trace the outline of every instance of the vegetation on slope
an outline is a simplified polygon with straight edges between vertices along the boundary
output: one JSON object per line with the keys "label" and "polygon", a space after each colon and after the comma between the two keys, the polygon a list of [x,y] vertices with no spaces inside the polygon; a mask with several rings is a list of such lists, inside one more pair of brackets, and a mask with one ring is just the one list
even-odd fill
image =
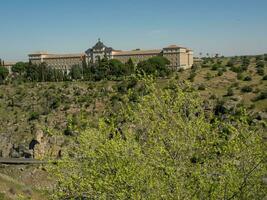
{"label": "vegetation on slope", "polygon": [[[83,150],[71,148],[75,141],[80,139],[85,133],[91,134],[96,132],[101,134],[104,129],[98,129],[98,119],[117,119],[120,115],[122,105],[139,105],[140,101],[147,93],[144,82],[140,80],[139,75],[135,75],[136,71],[117,77],[113,74],[108,74],[107,77],[97,78],[97,73],[89,82],[85,78],[74,80],[68,79],[62,82],[32,82],[24,78],[25,74],[24,68],[19,64],[11,77],[5,80],[4,85],[0,85],[0,155],[20,157],[31,156],[38,156],[35,158],[58,157],[64,156],[70,151],[75,154]],[[266,130],[267,86],[266,77],[266,57],[260,56],[221,58],[205,58],[203,62],[195,65],[189,70],[175,72],[165,71],[158,74],[156,63],[146,73],[152,72],[152,74],[160,77],[155,80],[156,87],[163,90],[183,86],[187,81],[191,81],[190,92],[197,92],[204,101],[201,105],[207,115],[219,116],[225,120],[228,116],[235,117],[237,121],[241,119],[244,107],[247,111],[244,127],[260,126]],[[42,141],[34,147],[35,151],[29,150],[31,142],[38,139],[41,134]],[[117,67],[116,73],[120,71],[121,67],[116,61],[112,61]],[[16,178],[13,172],[7,170],[4,173]],[[103,65],[103,70],[109,73],[109,65]],[[168,83],[174,79],[173,85]],[[146,120],[151,119],[149,115]],[[36,151],[41,149],[45,151]]]}
{"label": "vegetation on slope", "polygon": [[56,199],[196,199],[262,199],[265,195],[266,185],[264,185],[262,179],[266,171],[265,154],[266,146],[263,140],[264,128],[252,125],[246,113],[242,110],[234,115],[223,115],[205,110],[202,101],[190,86],[173,81],[162,89],[158,89],[151,79],[141,79],[144,85],[144,93],[138,97],[135,101],[131,101],[132,90],[128,90],[126,98],[119,112],[100,119],[98,127],[89,127],[78,136],[76,143],[57,165],[52,165],[52,172],[58,180],[58,184],[51,198]]}

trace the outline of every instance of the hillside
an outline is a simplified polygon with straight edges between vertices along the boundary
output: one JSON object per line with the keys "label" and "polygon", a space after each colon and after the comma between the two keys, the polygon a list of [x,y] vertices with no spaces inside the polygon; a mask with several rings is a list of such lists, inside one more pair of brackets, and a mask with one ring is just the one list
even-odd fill
{"label": "hillside", "polygon": [[[134,101],[134,96],[143,92],[142,83],[138,83],[135,79],[130,78],[122,81],[110,81],[88,82],[82,81],[62,82],[17,83],[6,85],[0,85],[0,157],[33,157],[37,159],[45,159],[50,156],[56,158],[64,154],[64,149],[72,144],[72,139],[90,124],[92,126],[97,126],[99,117],[115,113],[124,101],[124,97],[130,88],[135,92],[131,100]],[[239,57],[233,58],[220,58],[208,59],[201,63],[195,65],[193,69],[178,72],[173,74],[167,78],[158,78],[156,81],[158,87],[165,87],[173,79],[177,79],[182,82],[187,81],[197,90],[202,98],[206,100],[207,109],[214,110],[219,105],[228,112],[232,112],[237,110],[242,107],[245,107],[249,113],[253,122],[262,121],[266,120],[267,110],[267,97],[266,62],[254,56],[245,58],[250,61],[246,69],[238,70],[244,65],[244,58]],[[24,185],[29,185],[36,186],[38,181],[42,179],[41,183],[45,185],[49,185],[45,179],[46,172],[41,168],[5,167],[0,168],[0,194],[5,193],[9,194],[13,184],[23,189],[18,189],[18,191],[24,191]],[[37,176],[33,176],[30,180],[24,177],[30,174],[32,169],[39,171]],[[41,185],[37,185],[31,193],[34,197],[33,199],[40,199],[40,197],[35,197],[36,193],[35,190],[40,189]],[[264,71],[259,73],[259,61],[264,62],[266,65],[260,68]]]}

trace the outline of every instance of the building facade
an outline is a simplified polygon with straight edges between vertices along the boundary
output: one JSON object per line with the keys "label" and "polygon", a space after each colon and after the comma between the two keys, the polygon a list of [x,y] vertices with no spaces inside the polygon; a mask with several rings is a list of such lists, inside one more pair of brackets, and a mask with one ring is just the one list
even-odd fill
{"label": "building facade", "polygon": [[91,48],[85,51],[85,53],[75,54],[49,54],[45,52],[41,52],[29,54],[29,61],[33,64],[40,64],[45,62],[50,66],[54,67],[58,69],[63,69],[68,70],[74,65],[82,65],[83,60],[89,63],[95,63],[99,60],[106,58],[111,59],[115,59],[119,60],[124,63],[131,59],[136,64],[141,61],[143,61],[155,56],[163,56],[167,58],[170,62],[170,67],[177,69],[182,68],[186,69],[191,67],[193,64],[193,51],[185,47],[171,45],[162,49],[146,50],[142,50],[138,49],[130,51],[115,50],[111,47],[107,47],[99,39],[97,43]]}

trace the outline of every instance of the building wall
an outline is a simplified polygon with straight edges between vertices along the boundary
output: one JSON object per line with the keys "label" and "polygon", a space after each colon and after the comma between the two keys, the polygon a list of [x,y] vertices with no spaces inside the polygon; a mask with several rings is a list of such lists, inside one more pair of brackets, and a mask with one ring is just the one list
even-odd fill
{"label": "building wall", "polygon": [[[170,62],[170,66],[174,69],[185,68],[183,69],[190,68],[193,64],[193,51],[188,49],[184,47],[180,47],[175,45],[170,46],[162,49],[154,50],[145,50],[123,51],[118,51],[112,50],[105,51],[110,48],[103,47],[101,50],[90,49],[86,56],[86,60],[89,62],[96,63],[97,57],[104,58],[105,56],[109,59],[117,59],[124,63],[125,63],[131,58],[135,65],[140,62],[148,59],[155,56],[161,55],[167,58]],[[44,62],[53,67],[60,69],[65,69],[69,70],[73,65],[82,65],[83,60],[85,55],[83,54],[74,54],[62,55],[42,53],[38,53],[34,54],[30,54],[29,59],[32,63],[38,65]]]}
{"label": "building wall", "polygon": [[118,60],[122,62],[123,63],[125,63],[131,58],[134,64],[138,64],[139,62],[144,61],[148,59],[159,55],[160,54],[138,54],[136,55],[113,55],[113,58]]}
{"label": "building wall", "polygon": [[60,56],[52,55],[54,56],[41,55],[35,56],[37,55],[29,55],[29,60],[30,60],[32,64],[40,65],[41,63],[45,63],[49,66],[53,67],[57,69],[68,70],[70,70],[72,66],[76,65],[80,65],[81,67],[83,60],[82,55],[74,56]]}

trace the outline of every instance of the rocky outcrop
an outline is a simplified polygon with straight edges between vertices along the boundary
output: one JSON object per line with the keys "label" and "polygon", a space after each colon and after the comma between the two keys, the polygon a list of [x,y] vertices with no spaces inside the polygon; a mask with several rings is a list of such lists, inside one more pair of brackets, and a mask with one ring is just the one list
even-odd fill
{"label": "rocky outcrop", "polygon": [[13,146],[11,140],[10,141],[10,136],[7,135],[9,134],[4,133],[0,133],[0,157],[9,157],[10,152]]}

